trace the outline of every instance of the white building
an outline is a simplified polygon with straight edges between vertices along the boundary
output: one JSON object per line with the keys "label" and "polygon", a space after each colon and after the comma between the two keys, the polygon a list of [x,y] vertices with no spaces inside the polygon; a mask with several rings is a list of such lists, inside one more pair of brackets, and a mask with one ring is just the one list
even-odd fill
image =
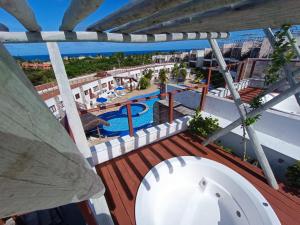
{"label": "white building", "polygon": [[[95,73],[75,78],[69,80],[73,95],[76,102],[80,106],[88,109],[95,106],[96,102],[96,98],[109,91],[114,89],[117,85],[124,85],[125,87],[129,86],[130,80],[127,78],[134,78],[133,87],[136,87],[139,80],[142,76],[144,70],[149,69],[154,71],[153,75],[153,79],[157,78],[160,70],[164,69],[168,72],[170,72],[174,66],[174,63],[165,63],[163,64],[153,64],[142,66],[133,67],[124,69],[116,69],[105,72],[99,73]],[[61,118],[64,113],[64,106],[59,92],[58,87],[55,83],[48,83],[42,85],[36,86],[36,89],[50,110],[56,118]]]}

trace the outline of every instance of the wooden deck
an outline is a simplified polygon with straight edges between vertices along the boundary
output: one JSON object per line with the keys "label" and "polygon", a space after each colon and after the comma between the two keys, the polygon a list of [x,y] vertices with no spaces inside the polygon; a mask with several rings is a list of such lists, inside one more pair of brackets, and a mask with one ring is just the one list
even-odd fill
{"label": "wooden deck", "polygon": [[[248,87],[240,91],[239,92],[239,93],[241,97],[242,102],[249,103],[251,102],[253,98],[257,96],[263,92],[263,89],[257,88]],[[230,99],[232,99],[232,96],[227,97]]]}
{"label": "wooden deck", "polygon": [[223,164],[231,168],[240,174],[253,184],[265,197],[269,202],[278,216],[283,225],[300,225],[300,198],[287,192],[284,186],[280,184],[280,190],[276,191],[268,186],[261,170],[247,163],[232,155],[221,150],[215,145],[204,147],[200,144],[201,140],[191,135],[187,132],[183,132],[174,136],[144,147],[115,159],[96,166],[97,172],[101,176],[106,187],[106,192],[105,196],[107,200],[111,213],[116,224],[125,225],[135,224],[135,216],[134,212],[135,204],[135,200],[138,188],[143,178],[151,168],[160,162],[173,157],[180,156],[194,155],[214,160]]}

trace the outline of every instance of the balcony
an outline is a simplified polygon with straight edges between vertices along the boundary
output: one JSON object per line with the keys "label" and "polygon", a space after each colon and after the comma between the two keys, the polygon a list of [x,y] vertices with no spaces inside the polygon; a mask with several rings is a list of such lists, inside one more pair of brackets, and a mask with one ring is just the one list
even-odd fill
{"label": "balcony", "polygon": [[277,191],[270,187],[265,180],[262,170],[248,163],[243,161],[238,157],[226,152],[217,145],[212,144],[205,147],[201,145],[201,139],[192,135],[188,132],[182,132],[161,141],[145,146],[134,151],[102,163],[96,166],[97,173],[99,174],[105,184],[106,190],[105,196],[111,213],[114,220],[115,224],[135,224],[135,202],[138,189],[144,177],[151,169],[155,165],[163,161],[174,157],[183,156],[197,156],[213,160],[222,163],[235,171],[245,178],[260,191],[269,202],[277,215],[282,225],[296,224],[300,223],[299,210],[300,198],[290,194],[288,189],[282,184],[280,184],[280,189]]}

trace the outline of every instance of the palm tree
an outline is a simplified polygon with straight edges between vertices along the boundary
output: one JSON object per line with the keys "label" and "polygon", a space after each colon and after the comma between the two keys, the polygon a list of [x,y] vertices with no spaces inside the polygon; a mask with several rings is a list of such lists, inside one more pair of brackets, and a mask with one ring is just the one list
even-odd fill
{"label": "palm tree", "polygon": [[194,82],[197,83],[201,83],[201,82],[204,78],[204,74],[202,73],[200,69],[198,69],[195,71],[195,75]]}
{"label": "palm tree", "polygon": [[184,68],[180,68],[178,77],[177,78],[177,84],[179,81],[184,82],[186,80],[187,74],[187,70]]}
{"label": "palm tree", "polygon": [[167,73],[165,69],[161,69],[159,72],[159,77],[158,77],[160,84],[160,91],[161,93],[165,93],[166,91],[166,86],[168,79]]}
{"label": "palm tree", "polygon": [[172,79],[177,79],[177,78],[179,74],[179,68],[178,64],[175,64],[173,68],[172,69],[171,73],[172,75]]}
{"label": "palm tree", "polygon": [[152,80],[153,74],[153,70],[149,69],[147,69],[143,71],[143,73],[144,77],[146,77],[150,82]]}

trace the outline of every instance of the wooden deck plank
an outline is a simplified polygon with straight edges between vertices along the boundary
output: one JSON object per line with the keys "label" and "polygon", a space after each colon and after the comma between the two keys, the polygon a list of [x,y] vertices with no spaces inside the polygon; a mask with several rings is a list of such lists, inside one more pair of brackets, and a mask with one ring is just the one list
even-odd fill
{"label": "wooden deck plank", "polygon": [[[162,161],[168,164],[166,160],[174,157],[191,155],[203,157],[217,161],[229,167],[239,173],[255,186],[265,197],[269,202],[278,216],[283,225],[293,225],[300,224],[300,210],[299,197],[286,192],[282,183],[279,192],[268,186],[260,168],[255,167],[237,157],[225,152],[215,145],[210,145],[207,147],[201,146],[201,139],[193,136],[186,132],[184,132],[144,147],[115,159],[99,165],[97,165],[97,170],[102,178],[107,189],[106,198],[116,224],[126,225],[135,223],[134,209],[137,192],[140,185],[150,186],[146,183],[141,184],[143,178],[151,168]],[[152,170],[155,176],[159,179],[159,174]],[[184,161],[179,159],[180,163],[185,163]],[[173,168],[170,166],[170,170]]]}
{"label": "wooden deck plank", "polygon": [[[251,102],[253,98],[257,96],[263,92],[263,89],[260,88],[248,87],[244,89],[239,91],[239,93],[241,97],[242,102],[249,103]],[[232,96],[228,96],[229,99],[232,99]]]}
{"label": "wooden deck plank", "polygon": [[112,217],[114,221],[115,225],[123,225],[128,224],[128,225],[132,224],[126,211],[123,203],[120,198],[119,194],[113,181],[106,165],[102,166],[96,166],[97,173],[101,176],[103,182],[106,188],[105,197],[107,201]]}

